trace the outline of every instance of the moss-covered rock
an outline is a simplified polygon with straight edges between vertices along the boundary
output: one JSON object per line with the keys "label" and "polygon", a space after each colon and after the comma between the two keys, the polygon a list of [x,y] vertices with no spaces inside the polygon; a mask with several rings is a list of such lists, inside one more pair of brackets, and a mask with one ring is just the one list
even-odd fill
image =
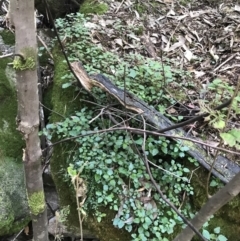
{"label": "moss-covered rock", "polygon": [[0,188],[0,236],[17,232],[23,228],[30,220],[30,212],[29,212],[25,186],[24,181],[24,176],[23,165],[16,160],[12,158],[4,158],[1,155],[0,160],[0,181],[1,179]]}
{"label": "moss-covered rock", "polygon": [[10,59],[1,59],[0,62],[0,149],[3,155],[8,157],[19,158],[20,161],[21,159],[23,144],[23,142],[20,134],[16,129],[17,104],[16,93],[14,86],[14,79],[8,80],[6,76],[6,70],[8,76],[14,76],[10,69],[6,69],[7,63],[11,61]]}
{"label": "moss-covered rock", "polygon": [[[20,230],[29,222],[30,218],[24,182],[24,177],[22,161],[22,149],[24,145],[21,135],[16,129],[17,127],[16,123],[17,109],[17,99],[15,85],[16,80],[15,77],[15,73],[11,67],[7,67],[7,63],[12,62],[11,58],[6,58],[4,59],[0,59],[0,235],[11,234]],[[1,35],[0,40],[1,49],[6,49],[10,47],[3,44]],[[1,34],[6,32],[4,30]]]}
{"label": "moss-covered rock", "polygon": [[[52,15],[54,19],[62,17],[64,17],[66,13],[76,12],[79,8],[79,4],[83,1],[81,0],[77,0],[71,1],[70,0],[68,5],[65,0],[48,0],[47,2]],[[45,20],[48,19],[49,19],[44,2],[45,1],[39,0],[35,0],[35,6],[38,11],[45,16]]]}

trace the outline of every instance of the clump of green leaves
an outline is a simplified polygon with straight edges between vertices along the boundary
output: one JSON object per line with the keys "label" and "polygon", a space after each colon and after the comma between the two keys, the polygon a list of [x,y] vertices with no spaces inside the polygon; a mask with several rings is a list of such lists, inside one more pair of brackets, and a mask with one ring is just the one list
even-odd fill
{"label": "clump of green leaves", "polygon": [[[215,97],[213,103],[215,106],[221,104],[222,100],[227,99],[233,98],[231,105],[231,110],[232,110],[231,114],[233,118],[237,118],[237,115],[240,114],[240,110],[239,106],[240,100],[240,93],[238,93],[235,97],[235,88],[227,83],[222,81],[221,79],[216,79],[211,83],[209,84],[208,89],[212,91],[211,94],[215,94]],[[209,123],[215,128],[219,130],[225,130],[226,125],[227,111],[228,108],[225,108],[225,111],[219,111],[213,110],[208,107],[206,109],[206,106],[202,105],[204,111],[210,114],[208,117]],[[240,131],[237,129],[232,129],[227,132],[224,132],[220,133],[220,136],[223,140],[225,144],[230,146],[231,147],[235,147],[236,149],[240,149]]]}
{"label": "clump of green leaves", "polygon": [[234,147],[239,150],[240,150],[240,130],[238,129],[233,129],[231,130],[226,133],[220,133],[221,138],[223,139],[225,144],[229,145],[230,147]]}
{"label": "clump of green leaves", "polygon": [[[64,39],[64,44],[69,57],[68,57],[70,61],[82,61],[85,69],[90,74],[100,73],[105,75],[117,85],[122,88],[126,87],[127,91],[131,92],[149,104],[157,106],[162,109],[163,104],[159,105],[158,100],[160,99],[165,99],[165,103],[171,101],[171,105],[175,102],[169,96],[165,94],[164,88],[170,83],[175,81],[177,76],[179,75],[179,71],[171,69],[171,67],[167,65],[162,65],[159,61],[155,61],[149,58],[146,58],[136,54],[130,54],[121,58],[117,55],[111,52],[106,52],[99,46],[92,44],[89,30],[87,27],[90,20],[79,13],[75,15],[72,14],[68,15],[68,21],[65,19],[57,19],[56,24],[61,38]],[[65,88],[71,85],[73,81],[72,74],[69,73],[61,77],[66,82],[62,85]],[[124,25],[120,22],[116,22],[112,27],[121,31],[128,31],[126,24]]]}
{"label": "clump of green leaves", "polygon": [[220,233],[221,232],[221,228],[219,227],[214,228],[213,232],[209,232],[207,229],[207,228],[209,224],[207,221],[203,226],[202,233],[202,234],[207,240],[212,241],[226,241],[228,240],[225,236]]}
{"label": "clump of green leaves", "polygon": [[[169,208],[159,196],[151,182],[140,155],[143,138],[137,135],[132,136],[125,132],[121,131],[97,133],[99,129],[103,129],[109,123],[105,119],[99,120],[94,119],[94,109],[85,108],[60,123],[48,125],[45,133],[50,139],[53,134],[59,138],[73,138],[74,146],[68,161],[70,169],[78,173],[84,165],[81,176],[87,183],[87,198],[84,204],[84,211],[95,213],[96,219],[100,222],[107,214],[101,210],[106,205],[117,213],[113,221],[113,225],[119,228],[123,228],[132,233],[132,240],[159,240],[168,241],[168,235],[173,234],[175,226],[183,222]],[[120,87],[125,87],[131,92],[152,105],[157,105],[161,110],[165,108],[155,100],[166,98],[169,102],[169,95],[164,94],[164,88],[169,84],[175,82],[177,75],[182,74],[161,63],[135,54],[131,54],[120,58],[116,54],[104,51],[101,47],[93,45],[87,26],[90,19],[80,14],[71,15],[64,19],[56,19],[56,24],[69,57],[70,61],[82,61],[86,71],[90,74],[101,73],[107,76]],[[190,170],[178,162],[182,158],[188,158],[185,154],[187,148],[161,137],[157,138],[148,137],[146,141],[146,154],[151,166],[153,176],[171,202],[178,207],[182,207],[181,212],[188,218],[191,212],[191,208],[188,204],[182,205],[182,199],[183,193],[189,196],[193,194],[193,190],[188,179]],[[64,82],[63,87],[65,88],[72,84],[73,79],[70,73],[62,77]],[[126,27],[119,22],[112,26],[122,32],[126,32]],[[104,103],[103,94],[97,95],[100,103]],[[69,183],[69,175],[65,170],[65,178]],[[216,231],[217,238],[221,237]]]}
{"label": "clump of green leaves", "polygon": [[[48,125],[45,133],[50,139],[53,133],[60,138],[74,138],[75,147],[68,159],[69,165],[77,174],[83,165],[85,167],[80,176],[86,181],[88,187],[87,198],[83,208],[87,213],[93,210],[99,223],[106,215],[101,208],[107,206],[117,213],[113,221],[113,225],[119,228],[123,228],[132,233],[133,240],[161,240],[168,241],[167,236],[173,233],[175,226],[183,222],[173,213],[160,197],[151,183],[140,155],[143,138],[136,135],[132,136],[125,132],[119,131],[96,134],[99,129],[103,129],[108,122],[104,120],[95,120],[93,125],[94,110],[85,108],[60,123]],[[89,19],[80,14],[68,15],[68,21],[59,18],[56,23],[68,54],[70,61],[82,61],[88,74],[103,73],[119,86],[135,94],[145,101],[152,105],[158,105],[159,108],[164,109],[156,100],[166,98],[169,102],[169,96],[164,94],[164,88],[168,84],[174,82],[179,73],[168,66],[135,54],[131,54],[120,58],[116,54],[104,51],[101,47],[91,44],[91,38],[87,27]],[[181,198],[183,194],[192,195],[193,191],[188,178],[190,170],[178,162],[182,158],[189,158],[185,156],[186,147],[174,143],[162,137],[156,138],[148,137],[146,141],[146,154],[152,168],[152,175],[173,204],[178,207],[182,206],[182,213],[188,217],[191,209],[188,204],[183,205]],[[71,73],[61,77],[64,81],[63,87],[65,88],[72,84],[73,79]],[[113,26],[121,32],[126,30],[126,26],[118,23]],[[97,95],[100,103],[104,103],[103,94]],[[65,179],[69,182],[69,176],[65,171]]]}
{"label": "clump of green leaves", "polygon": [[[216,106],[217,105],[221,104],[221,103],[223,99],[227,99],[232,97],[234,92],[234,87],[229,85],[229,83],[225,82],[224,82],[220,79],[214,79],[213,82],[212,82],[208,85],[208,89],[211,90],[211,93],[215,93],[215,97],[212,104]],[[239,111],[238,109],[237,111]]]}
{"label": "clump of green leaves", "polygon": [[[124,131],[109,132],[98,134],[98,130],[104,128],[104,124],[100,120],[95,120],[94,123],[90,122],[93,118],[93,110],[84,108],[79,112],[60,123],[48,125],[45,133],[50,140],[53,134],[57,135],[59,139],[66,138],[74,138],[75,147],[68,161],[72,171],[75,169],[77,174],[81,169],[81,176],[86,182],[88,186],[87,198],[84,204],[84,209],[87,213],[94,210],[96,217],[99,222],[107,215],[101,212],[101,208],[107,205],[117,213],[113,221],[113,225],[119,228],[123,228],[132,233],[133,240],[164,240],[164,236],[168,235],[174,232],[174,227],[183,222],[169,208],[159,196],[151,182],[149,177],[145,169],[144,163],[138,153],[141,149],[143,138],[137,135],[131,136]],[[146,141],[146,153],[151,165],[155,166],[152,170],[153,176],[159,185],[163,188],[166,195],[177,208],[181,206],[182,202],[180,197],[184,194],[193,195],[193,190],[188,179],[189,169],[176,162],[177,159],[186,158],[185,153],[187,148],[174,143],[162,137],[156,138],[149,137]],[[189,205],[184,205],[182,212],[187,215],[190,209]],[[69,177],[65,179],[69,182]]]}

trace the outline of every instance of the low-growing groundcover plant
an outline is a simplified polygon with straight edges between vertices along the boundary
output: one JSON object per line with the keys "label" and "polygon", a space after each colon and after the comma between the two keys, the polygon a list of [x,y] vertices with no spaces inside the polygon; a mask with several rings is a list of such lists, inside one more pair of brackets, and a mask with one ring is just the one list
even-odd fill
{"label": "low-growing groundcover plant", "polygon": [[[144,164],[139,154],[143,139],[141,136],[137,135],[132,136],[126,132],[122,131],[109,132],[98,134],[98,130],[106,128],[105,124],[99,119],[92,122],[94,112],[90,109],[84,108],[79,112],[60,123],[48,125],[45,133],[50,140],[54,133],[59,139],[66,138],[73,138],[74,147],[68,160],[69,166],[69,170],[64,170],[64,177],[66,181],[70,183],[69,174],[79,172],[80,176],[87,185],[86,200],[80,212],[87,216],[90,213],[94,213],[98,222],[107,216],[107,212],[103,213],[101,207],[108,207],[116,212],[116,216],[113,220],[113,225],[119,228],[123,228],[132,233],[132,240],[170,240],[171,235],[176,227],[181,227],[183,223],[176,213],[170,209],[160,197],[151,183],[149,176],[146,172]],[[190,176],[190,170],[178,162],[183,158],[188,159],[196,165],[198,165],[195,161],[185,155],[187,148],[172,142],[163,137],[153,138],[149,136],[146,142],[146,153],[152,167],[152,172],[153,176],[168,198],[176,207],[180,208],[182,213],[187,217],[193,217],[192,209],[188,202],[182,196],[188,197],[194,194],[189,178]],[[225,237],[219,233],[211,233],[206,229],[207,224],[203,230],[203,235],[212,238],[208,240],[218,240],[223,241]]]}
{"label": "low-growing groundcover plant", "polygon": [[[60,123],[50,124],[44,132],[50,140],[53,134],[60,139],[65,138],[73,138],[74,148],[68,158],[69,170],[63,170],[66,181],[70,183],[69,177],[78,173],[87,185],[87,197],[81,210],[82,214],[94,213],[99,223],[108,214],[100,209],[107,206],[117,213],[112,224],[118,228],[123,228],[132,233],[132,240],[169,240],[176,227],[181,227],[183,223],[176,213],[171,210],[160,197],[153,186],[147,173],[141,156],[142,136],[132,135],[123,131],[116,131],[97,134],[98,130],[103,129],[110,125],[109,120],[103,117],[95,119],[97,108],[92,107],[82,109]],[[163,86],[175,80],[175,75],[179,72],[172,70],[169,66],[163,66],[159,62],[135,54],[131,54],[122,59],[110,52],[105,52],[99,47],[92,45],[90,35],[85,23],[89,20],[82,15],[69,15],[68,21],[62,19],[56,20],[60,35],[66,39],[65,47],[68,52],[70,61],[82,60],[84,66],[89,74],[101,72],[110,77],[120,87],[124,86],[134,94],[138,95],[141,99],[163,111],[165,107],[156,100],[162,98],[174,103],[163,91]],[[190,181],[190,170],[183,165],[181,161],[183,159],[196,163],[184,153],[188,148],[162,137],[155,138],[148,136],[146,143],[146,154],[152,168],[152,174],[168,199],[187,217],[191,217],[193,211],[189,203],[183,196],[189,197],[194,193]],[[217,240],[224,241],[224,237],[217,228],[211,235],[204,227],[203,235],[210,240]],[[73,75],[69,73],[61,77],[64,81],[63,89],[73,84]],[[104,106],[106,102],[106,94],[96,90],[98,100],[98,104]],[[123,118],[119,113],[115,113],[119,118]],[[163,78],[162,71],[164,67],[165,75]],[[132,120],[130,124],[137,125]]]}
{"label": "low-growing groundcover plant", "polygon": [[[107,214],[100,211],[102,206],[107,206],[117,212],[113,221],[113,225],[119,228],[123,228],[132,233],[133,240],[160,240],[169,240],[163,236],[166,234],[172,234],[176,225],[182,223],[177,214],[170,210],[159,196],[152,184],[146,171],[143,161],[138,153],[141,148],[143,138],[137,135],[131,136],[126,132],[121,131],[109,132],[101,134],[90,134],[104,128],[101,121],[97,120],[89,124],[93,117],[93,111],[84,107],[80,112],[76,112],[75,115],[68,118],[64,121],[60,123],[48,125],[45,133],[51,140],[52,134],[56,134],[59,139],[64,138],[74,137],[73,141],[76,145],[69,158],[68,162],[71,169],[77,171],[81,169],[80,175],[88,185],[87,198],[84,204],[85,213],[94,212],[99,223]],[[190,204],[183,204],[181,198],[183,194],[187,195],[193,195],[193,189],[188,178],[190,175],[190,170],[177,162],[178,159],[187,158],[185,153],[186,148],[170,141],[162,137],[156,138],[148,137],[146,144],[146,153],[153,166],[152,171],[153,176],[157,182],[163,189],[167,196],[175,206],[182,207],[182,213],[188,216],[191,211]],[[65,171],[65,178],[69,183],[69,177],[67,171]]]}

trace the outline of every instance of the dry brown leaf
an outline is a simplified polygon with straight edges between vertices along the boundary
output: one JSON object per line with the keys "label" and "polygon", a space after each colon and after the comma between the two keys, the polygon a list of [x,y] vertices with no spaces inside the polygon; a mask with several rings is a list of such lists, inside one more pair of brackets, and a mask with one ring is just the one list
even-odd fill
{"label": "dry brown leaf", "polygon": [[167,112],[168,114],[172,114],[177,113],[177,112],[175,108],[171,108],[167,110]]}
{"label": "dry brown leaf", "polygon": [[142,187],[136,190],[139,192],[143,192],[145,189],[145,187]]}
{"label": "dry brown leaf", "polygon": [[235,5],[234,10],[238,12],[240,12],[240,5]]}
{"label": "dry brown leaf", "polygon": [[25,226],[24,231],[25,234],[28,235],[29,235],[29,226]]}
{"label": "dry brown leaf", "polygon": [[[187,108],[188,107],[192,109],[195,109],[197,107],[195,105],[190,103],[191,104],[187,104]],[[192,94],[195,93],[193,90]],[[189,92],[188,91],[188,93],[189,93]]]}
{"label": "dry brown leaf", "polygon": [[175,49],[180,47],[184,45],[185,40],[182,36],[179,37],[179,41],[175,43],[170,47],[169,45],[171,44],[169,42],[168,44],[164,49],[164,51],[169,52],[175,50]]}
{"label": "dry brown leaf", "polygon": [[114,39],[115,43],[122,47],[123,47],[123,43],[122,39],[115,39],[115,41]]}

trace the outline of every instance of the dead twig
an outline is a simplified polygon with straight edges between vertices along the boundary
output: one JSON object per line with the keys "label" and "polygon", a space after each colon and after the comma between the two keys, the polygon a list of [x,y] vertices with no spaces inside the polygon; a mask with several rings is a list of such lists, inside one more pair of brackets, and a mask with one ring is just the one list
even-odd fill
{"label": "dead twig", "polygon": [[172,203],[166,198],[153,177],[149,166],[145,148],[146,142],[146,122],[144,118],[142,116],[144,127],[143,131],[144,129],[142,149],[144,161],[145,167],[146,165],[147,172],[149,176],[152,183],[161,197],[167,205],[171,207],[178,215],[178,216],[182,218],[183,222],[189,226],[196,234],[198,236],[202,239],[202,240],[207,241],[197,229],[186,219]]}

